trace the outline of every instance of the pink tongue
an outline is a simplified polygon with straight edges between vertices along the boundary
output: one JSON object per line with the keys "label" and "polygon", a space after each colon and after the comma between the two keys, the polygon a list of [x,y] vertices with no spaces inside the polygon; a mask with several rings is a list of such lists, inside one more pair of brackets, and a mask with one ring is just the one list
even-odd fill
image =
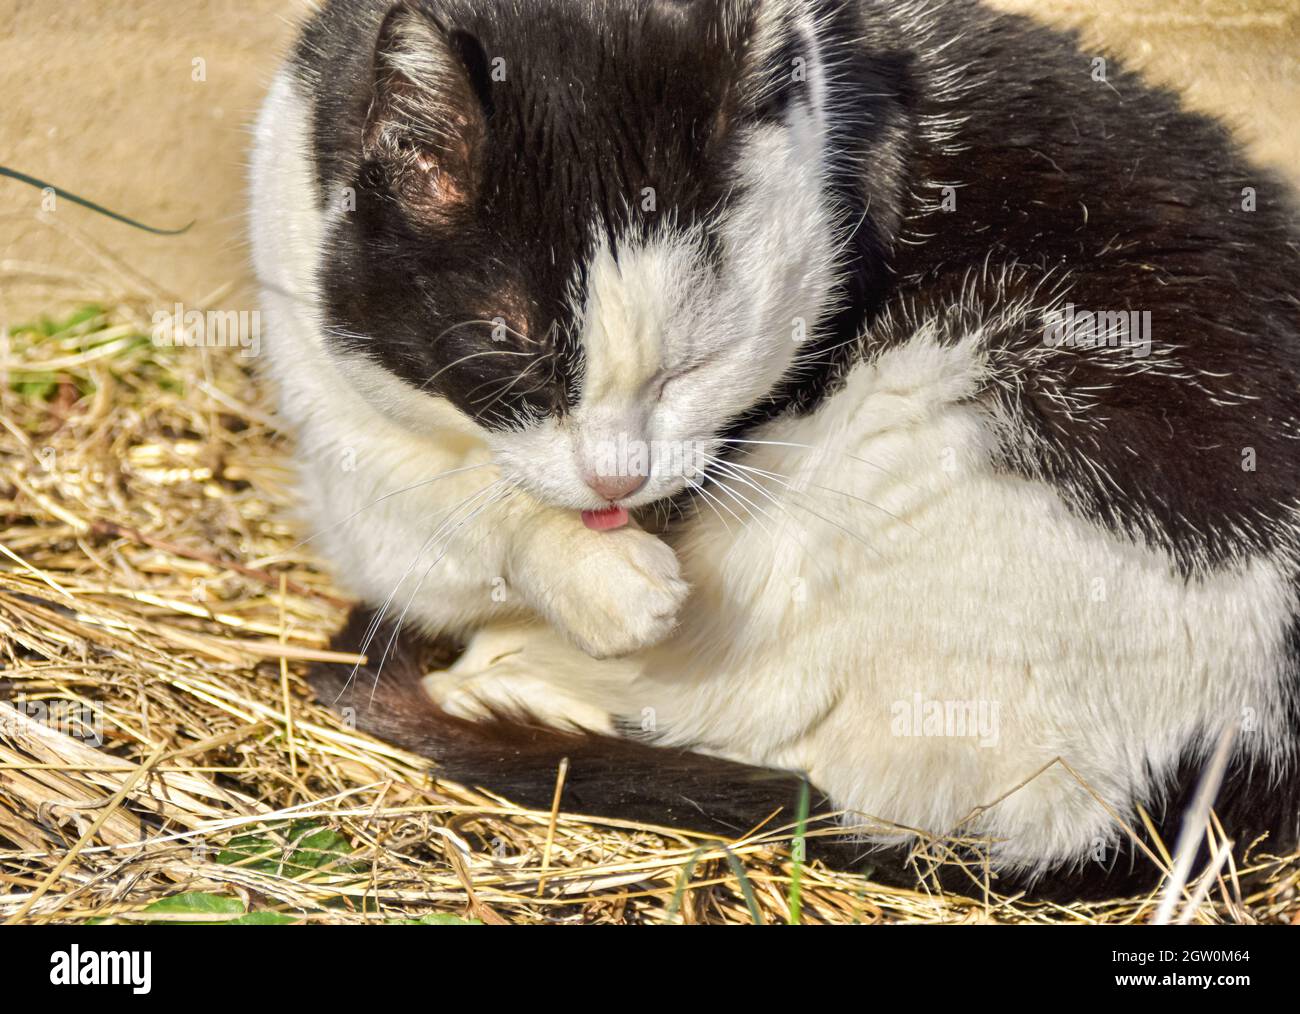
{"label": "pink tongue", "polygon": [[581,512],[582,521],[587,528],[596,531],[611,530],[625,526],[628,522],[628,512],[624,507],[612,506],[598,511],[586,510]]}

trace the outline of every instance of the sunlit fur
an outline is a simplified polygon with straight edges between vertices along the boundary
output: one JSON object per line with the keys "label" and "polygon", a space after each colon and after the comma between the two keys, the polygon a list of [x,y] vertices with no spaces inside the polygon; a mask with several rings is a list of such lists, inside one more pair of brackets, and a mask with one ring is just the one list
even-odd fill
{"label": "sunlit fur", "polygon": [[[1294,840],[1297,822],[1296,238],[1279,206],[1286,193],[1248,164],[1213,123],[1116,67],[1110,88],[1131,97],[1124,109],[1088,90],[1071,41],[962,1],[885,5],[727,0],[726,19],[753,24],[741,79],[755,64],[797,53],[810,85],[752,122],[729,123],[723,201],[650,224],[554,222],[574,260],[567,276],[530,275],[507,251],[484,255],[479,274],[505,271],[507,301],[529,306],[542,327],[512,335],[509,349],[465,337],[465,356],[500,354],[452,390],[417,381],[450,368],[422,358],[420,310],[481,297],[470,279],[393,309],[410,295],[385,288],[381,298],[349,290],[379,246],[328,195],[341,180],[367,178],[321,120],[319,67],[309,52],[275,82],[259,122],[251,222],[269,332],[270,373],[296,438],[304,517],[339,583],[407,627],[469,643],[451,670],[430,674],[425,689],[453,716],[513,713],[805,773],[878,845],[953,832],[987,839],[994,868],[1030,882],[1055,869],[1111,871],[1141,808],[1157,814],[1177,805],[1212,746],[1237,732],[1225,814],[1247,832]],[[599,449],[618,439],[700,445],[707,476],[657,473],[628,501],[641,523],[606,534],[586,530],[578,512],[605,504],[585,483]],[[1043,345],[1046,313],[1070,300],[1097,308],[1152,307],[1164,330],[1150,359]],[[523,397],[498,419],[474,414],[464,384],[495,384],[508,393],[532,364],[544,331],[553,390]],[[328,3],[311,44],[370,46],[387,4]],[[1183,132],[1197,169],[1157,153],[1134,175],[1145,195],[1113,190],[1122,162]],[[913,726],[913,702],[963,705],[994,718],[977,730]],[[442,236],[480,179],[435,192],[436,208],[408,211],[418,227]],[[1215,209],[1239,192],[1244,173],[1283,194],[1250,224]],[[1081,153],[1057,128],[1124,133],[1123,144]],[[448,18],[472,8],[515,19],[505,0],[424,5]],[[565,16],[609,20],[622,31],[631,0]],[[946,219],[935,193],[951,180],[962,215]],[[401,336],[370,326],[354,307],[379,307]],[[682,18],[683,5],[643,3],[646,18]],[[1243,451],[1259,452],[1259,471],[1242,471]],[[413,266],[424,251],[394,247]],[[1134,264],[1157,263],[1160,284]]]}

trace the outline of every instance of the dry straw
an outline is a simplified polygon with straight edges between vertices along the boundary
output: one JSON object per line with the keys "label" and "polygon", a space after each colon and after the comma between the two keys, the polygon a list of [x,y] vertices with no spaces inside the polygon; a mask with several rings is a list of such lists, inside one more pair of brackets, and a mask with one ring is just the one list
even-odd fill
{"label": "dry straw", "polygon": [[[971,897],[893,889],[815,865],[795,869],[790,856],[791,829],[765,829],[725,847],[670,829],[520,809],[503,800],[432,779],[424,762],[353,731],[311,700],[303,679],[304,662],[322,656],[346,606],[293,528],[283,437],[276,433],[246,361],[230,350],[157,349],[149,340],[149,307],[173,302],[104,254],[104,277],[79,282],[104,308],[66,326],[24,331],[9,321],[0,344],[0,887],[0,922],[228,919],[243,911],[330,923],[407,920],[443,914],[490,923],[779,923],[797,916],[805,923],[958,922],[1141,922],[1151,918],[1158,896],[1070,907],[1027,903],[972,884]],[[1180,918],[1201,922],[1300,922],[1300,862],[1259,859],[1264,881],[1246,889],[1230,861],[1187,885]],[[187,905],[150,907],[161,899],[199,892],[233,899],[227,914],[197,915]],[[1,271],[66,284],[56,273],[9,263]]]}

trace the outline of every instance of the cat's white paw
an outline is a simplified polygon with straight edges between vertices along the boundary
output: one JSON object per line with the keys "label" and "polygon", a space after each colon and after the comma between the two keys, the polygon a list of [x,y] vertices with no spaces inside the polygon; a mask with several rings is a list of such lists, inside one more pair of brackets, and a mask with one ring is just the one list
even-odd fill
{"label": "cat's white paw", "polygon": [[464,673],[455,669],[432,673],[424,678],[424,690],[448,714],[473,721],[501,715],[533,720],[559,728],[579,728],[592,732],[612,734],[614,730],[610,715],[599,707],[566,692],[547,680],[528,673],[507,662],[477,673]]}
{"label": "cat's white paw", "polygon": [[678,613],[689,592],[674,551],[662,540],[630,527],[601,533],[590,533],[575,558],[557,567],[539,590],[538,601],[550,622],[593,658],[618,657],[658,643],[676,626]]}

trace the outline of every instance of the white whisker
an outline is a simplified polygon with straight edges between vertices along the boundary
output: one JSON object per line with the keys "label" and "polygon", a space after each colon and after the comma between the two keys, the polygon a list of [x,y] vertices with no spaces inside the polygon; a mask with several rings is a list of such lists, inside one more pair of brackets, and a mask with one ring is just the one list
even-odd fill
{"label": "white whisker", "polygon": [[372,699],[384,666],[410,609],[428,576],[434,568],[446,555],[450,548],[452,538],[467,524],[489,507],[518,492],[508,485],[506,489],[496,488],[509,481],[502,479],[487,488],[494,490],[475,509],[458,521],[444,539],[441,552],[428,566],[418,580],[395,624],[378,666],[375,670],[375,680],[372,686]]}
{"label": "white whisker", "polygon": [[439,370],[421,384],[418,390],[424,390],[447,371],[461,364],[473,359],[494,355],[529,356],[534,356],[534,353],[514,350],[485,350],[466,355]]}
{"label": "white whisker", "polygon": [[692,482],[687,480],[687,488],[694,493],[698,493],[705,497],[705,501],[711,508],[729,534],[731,534],[731,529],[719,510],[719,505],[733,516],[737,522],[743,525],[743,520],[728,507],[707,491],[702,484]]}
{"label": "white whisker", "polygon": [[[425,540],[413,556],[391,591],[371,620],[363,637],[360,654],[365,655],[379,630],[398,591],[429,547],[447,527],[449,520],[444,520]],[[447,519],[455,512],[481,495],[493,489],[507,480],[498,479],[474,492],[444,512],[443,518]],[[361,666],[359,661],[354,666],[344,687],[350,686]]]}

